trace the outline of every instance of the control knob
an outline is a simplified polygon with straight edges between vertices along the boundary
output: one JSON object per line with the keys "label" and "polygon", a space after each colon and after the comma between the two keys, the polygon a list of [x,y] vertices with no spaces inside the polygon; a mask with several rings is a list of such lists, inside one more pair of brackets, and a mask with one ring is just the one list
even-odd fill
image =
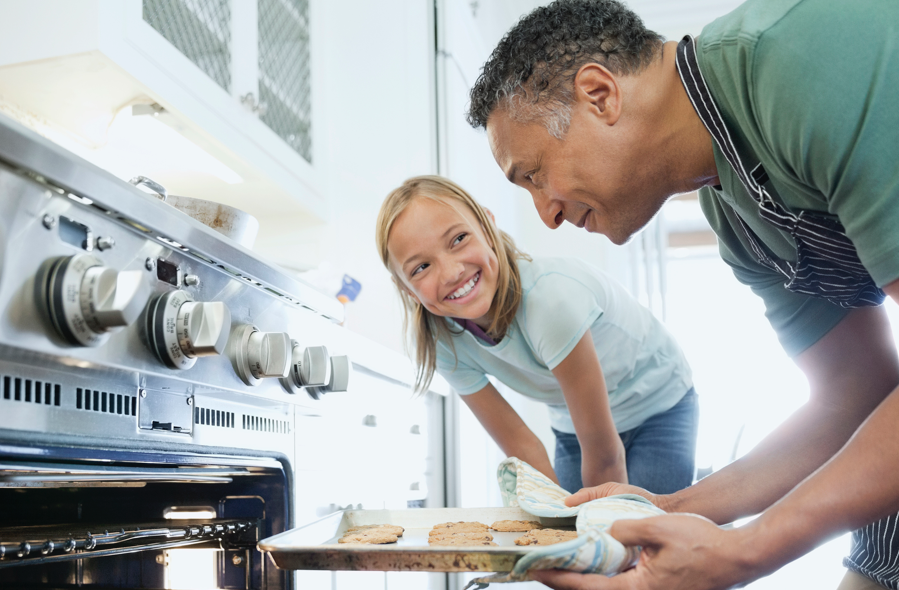
{"label": "control knob", "polygon": [[105,265],[96,257],[86,254],[70,256],[47,260],[42,266],[36,282],[39,297],[55,330],[72,345],[95,347],[104,343],[112,333],[134,322],[139,316],[150,290],[141,271],[118,271]]}
{"label": "control knob", "polygon": [[316,387],[307,387],[306,390],[310,397],[314,399],[320,399],[323,395],[333,392],[344,392],[348,391],[348,383],[351,370],[348,356],[332,356],[330,359],[330,377],[328,383],[322,386]]}
{"label": "control knob", "polygon": [[227,344],[231,326],[231,315],[227,305],[221,302],[196,302],[188,292],[177,290],[162,295],[154,300],[148,307],[147,320],[147,332],[150,345],[155,354],[166,366],[176,369],[189,369],[195,364],[198,357],[215,356],[224,353]]}
{"label": "control knob", "polygon": [[261,332],[255,326],[247,325],[242,325],[235,329],[230,340],[231,345],[230,356],[234,367],[240,378],[248,385],[258,385],[263,378],[275,377],[280,378],[287,376],[290,367],[291,355],[291,341],[288,334],[281,332]]}
{"label": "control knob", "polygon": [[292,348],[291,366],[288,375],[281,380],[282,386],[290,393],[297,394],[304,388],[308,395],[314,399],[319,399],[325,394],[331,392],[347,392],[350,369],[350,363],[347,356],[335,356],[329,357],[327,348],[323,346],[316,346],[303,349],[296,340],[291,342]]}
{"label": "control knob", "polygon": [[281,379],[282,386],[290,393],[295,394],[307,387],[323,386],[329,383],[331,368],[327,347],[319,346],[304,348],[295,340],[291,341],[292,350],[291,365],[288,375]]}

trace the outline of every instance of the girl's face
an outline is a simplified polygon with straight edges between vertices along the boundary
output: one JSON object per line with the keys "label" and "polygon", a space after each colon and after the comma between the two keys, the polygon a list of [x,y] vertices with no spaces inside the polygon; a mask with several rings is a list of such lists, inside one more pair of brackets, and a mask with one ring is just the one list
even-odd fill
{"label": "girl's face", "polygon": [[474,214],[462,204],[455,206],[428,198],[417,198],[411,202],[395,221],[389,235],[388,250],[391,268],[401,283],[402,287],[434,315],[470,319],[486,330],[491,320],[491,307],[497,287],[498,263],[497,258],[486,235]]}

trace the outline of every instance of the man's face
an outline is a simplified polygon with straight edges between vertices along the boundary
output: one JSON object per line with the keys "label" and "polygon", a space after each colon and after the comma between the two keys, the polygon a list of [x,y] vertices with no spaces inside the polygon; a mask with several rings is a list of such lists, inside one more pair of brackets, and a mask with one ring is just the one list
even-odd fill
{"label": "man's face", "polygon": [[614,243],[623,244],[650,221],[668,197],[659,181],[663,180],[662,165],[652,161],[641,148],[643,134],[639,126],[621,116],[612,125],[594,108],[580,102],[573,104],[570,128],[562,141],[551,136],[542,123],[517,123],[503,110],[499,109],[490,116],[487,125],[487,135],[495,159],[510,181],[529,190],[542,221],[553,230],[566,221],[591,232],[604,234]]}

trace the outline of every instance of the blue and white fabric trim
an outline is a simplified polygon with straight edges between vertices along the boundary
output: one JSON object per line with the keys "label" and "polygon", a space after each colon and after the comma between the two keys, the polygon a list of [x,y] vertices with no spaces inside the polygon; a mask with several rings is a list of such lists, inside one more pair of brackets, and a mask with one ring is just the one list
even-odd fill
{"label": "blue and white fabric trim", "polygon": [[518,506],[535,516],[550,517],[565,517],[576,516],[577,539],[536,549],[519,559],[510,573],[485,576],[471,580],[466,588],[483,588],[490,583],[520,582],[530,579],[529,572],[536,569],[564,569],[582,573],[613,575],[635,566],[640,552],[640,547],[626,547],[606,532],[614,521],[624,519],[636,519],[666,514],[642,496],[627,494],[598,499],[575,507],[565,507],[564,498],[571,495],[524,461],[510,456],[499,465],[497,475],[505,506]]}
{"label": "blue and white fabric trim", "polygon": [[577,515],[580,507],[569,507],[564,504],[564,499],[571,494],[553,482],[542,473],[523,461],[515,457],[509,457],[500,463],[497,470],[497,477],[504,506],[518,506],[529,513],[537,516],[563,518]]}

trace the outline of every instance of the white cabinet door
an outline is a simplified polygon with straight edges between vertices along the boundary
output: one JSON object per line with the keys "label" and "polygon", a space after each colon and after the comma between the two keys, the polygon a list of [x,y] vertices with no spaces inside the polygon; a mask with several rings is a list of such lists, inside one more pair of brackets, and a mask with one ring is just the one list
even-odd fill
{"label": "white cabinet door", "polygon": [[[322,137],[312,119],[316,111],[313,104],[314,67],[310,16],[311,8],[309,0],[127,0],[140,5],[140,18],[136,19],[133,10],[125,15],[131,38],[145,55],[164,54],[161,68],[175,72],[175,78],[182,81],[196,79],[184,61],[171,55],[173,49],[214,81],[225,93],[215,92],[206,84],[198,98],[214,111],[220,113],[222,119],[238,123],[245,137],[271,160],[265,172],[277,178],[291,176],[306,186],[304,203],[320,216],[327,216],[321,197],[322,181],[315,167],[321,153],[319,141]],[[157,36],[147,31],[147,24]],[[162,48],[167,42],[172,48]]]}
{"label": "white cabinet door", "polygon": [[262,121],[294,150],[309,162],[313,163],[312,138],[312,89],[310,20],[308,0],[258,0],[258,40],[257,83],[259,100],[265,105],[265,112],[260,117]]}
{"label": "white cabinet door", "polygon": [[293,217],[307,225],[328,221],[330,210],[325,195],[321,162],[325,136],[314,89],[321,70],[315,63],[310,16],[313,8],[307,0],[39,0],[4,4],[4,18],[0,20],[0,97],[14,109],[61,128],[87,146],[102,146],[117,115],[134,105],[155,106],[156,118],[181,133],[236,174],[212,196],[196,192],[206,190],[201,182],[191,196],[207,198],[252,211],[257,216]]}

